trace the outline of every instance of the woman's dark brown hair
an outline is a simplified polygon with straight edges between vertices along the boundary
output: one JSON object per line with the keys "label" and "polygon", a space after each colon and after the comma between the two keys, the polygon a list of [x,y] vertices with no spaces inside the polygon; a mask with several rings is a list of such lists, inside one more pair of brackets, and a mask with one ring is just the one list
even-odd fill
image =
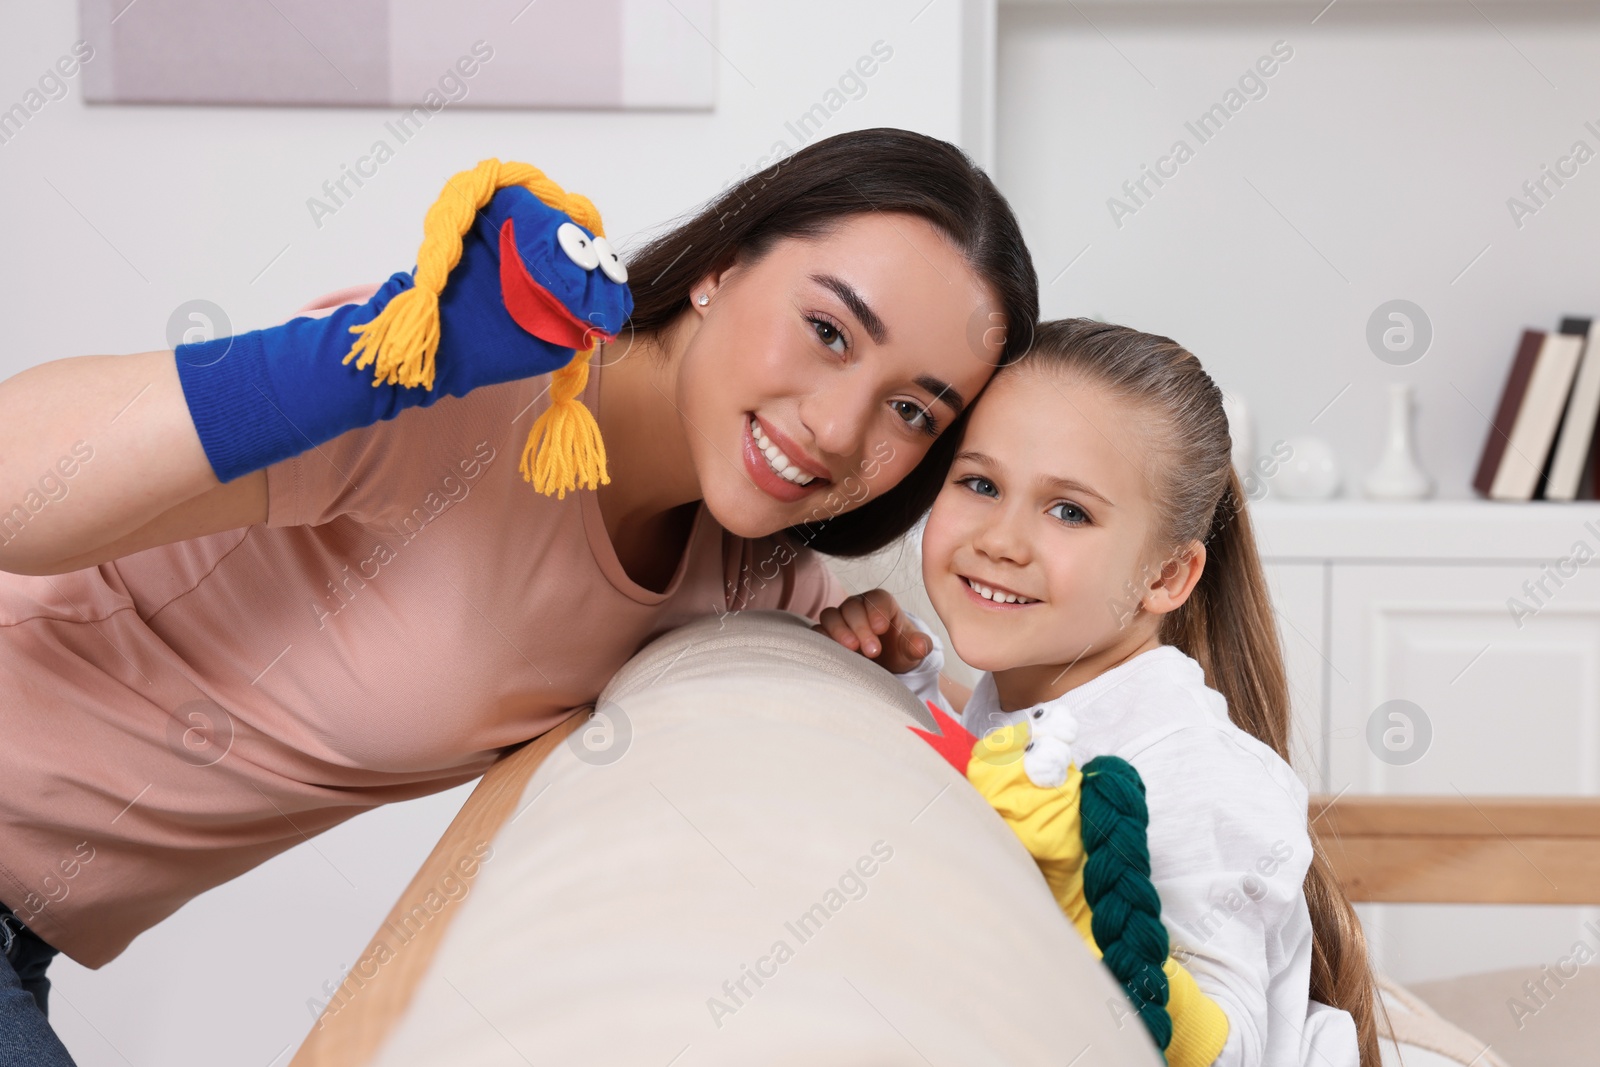
{"label": "woman's dark brown hair", "polygon": [[[1219,389],[1194,355],[1171,339],[1089,319],[1064,319],[1038,324],[1028,358],[1010,374],[1029,368],[1094,383],[1127,404],[1157,459],[1150,464],[1155,499],[1163,514],[1153,550],[1176,552],[1191,541],[1201,541],[1207,549],[1202,576],[1185,603],[1163,618],[1159,640],[1178,648],[1201,664],[1207,684],[1226,699],[1231,720],[1290,762],[1290,725],[1287,680],[1272,610],[1241,483],[1231,461],[1231,439]],[[1313,853],[1303,885],[1313,929],[1310,997],[1349,1012],[1356,1023],[1362,1067],[1379,1067],[1374,986],[1362,925],[1333,874],[1313,826],[1307,825]]]}
{"label": "woman's dark brown hair", "polygon": [[[838,134],[812,144],[730,187],[685,221],[628,257],[627,267],[635,303],[630,326],[638,332],[663,332],[688,308],[692,284],[736,261],[757,260],[782,238],[820,238],[847,217],[881,211],[912,213],[938,228],[994,292],[1001,320],[976,322],[970,340],[976,353],[984,351],[978,340],[987,328],[1004,328],[1005,343],[998,364],[1010,363],[1026,350],[1038,310],[1038,284],[1031,258],[1012,210],[987,175],[956,147],[939,139],[900,129],[880,128]],[[861,556],[884,546],[905,533],[930,506],[939,490],[966,421],[965,412],[942,431],[919,464],[901,482],[857,508],[786,530],[790,540],[832,555]]]}

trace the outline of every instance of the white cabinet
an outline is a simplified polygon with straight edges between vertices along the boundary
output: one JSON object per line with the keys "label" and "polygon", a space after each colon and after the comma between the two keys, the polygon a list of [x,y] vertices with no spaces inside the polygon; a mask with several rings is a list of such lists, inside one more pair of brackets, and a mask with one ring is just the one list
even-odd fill
{"label": "white cabinet", "polygon": [[[1313,789],[1335,793],[1586,795],[1600,794],[1600,564],[1582,564],[1600,554],[1600,505],[1437,502],[1397,505],[1340,501],[1315,504],[1264,504],[1253,509],[1291,679],[1298,768]],[[1570,950],[1584,920],[1600,917],[1596,909],[1544,906],[1362,905],[1378,964],[1403,981],[1552,961]]]}
{"label": "white cabinet", "polygon": [[[1455,794],[1559,794],[1596,792],[1597,764],[1596,726],[1600,689],[1600,571],[1581,571],[1541,612],[1518,627],[1506,605],[1533,570],[1528,565],[1434,565],[1403,569],[1379,565],[1334,565],[1332,572],[1328,661],[1339,670],[1330,687],[1330,788],[1369,792]],[[1373,752],[1367,734],[1368,717],[1390,700],[1406,700],[1420,709],[1410,752],[1386,750],[1392,763]]]}

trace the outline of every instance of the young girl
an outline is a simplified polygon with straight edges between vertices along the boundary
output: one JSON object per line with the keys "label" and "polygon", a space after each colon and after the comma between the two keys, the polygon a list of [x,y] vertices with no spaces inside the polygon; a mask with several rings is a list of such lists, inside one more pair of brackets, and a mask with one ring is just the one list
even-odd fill
{"label": "young girl", "polygon": [[[1104,753],[1134,765],[1147,789],[1152,874],[1173,951],[1230,1023],[1218,1065],[1379,1066],[1371,977],[1360,925],[1309,833],[1306,788],[1288,765],[1288,696],[1272,615],[1240,484],[1230,463],[1230,439],[1219,391],[1193,355],[1169,339],[1091,320],[1071,319],[1041,324],[1028,356],[997,374],[973,414],[921,538],[927,593],[961,658],[985,672],[962,709],[961,724],[975,736],[1042,711],[1062,736],[1061,716],[1077,726],[1071,754],[1078,767]],[[943,657],[937,639],[881,589],[824,610],[817,628],[896,672],[920,695],[952,711],[937,687]]]}

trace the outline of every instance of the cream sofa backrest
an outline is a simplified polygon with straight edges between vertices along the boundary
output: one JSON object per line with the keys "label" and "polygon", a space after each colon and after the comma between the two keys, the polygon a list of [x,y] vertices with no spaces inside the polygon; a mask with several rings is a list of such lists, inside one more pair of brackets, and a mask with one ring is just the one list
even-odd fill
{"label": "cream sofa backrest", "polygon": [[1146,1067],[1161,1061],[1118,988],[1059,913],[1032,861],[1006,825],[943,759],[906,727],[927,715],[885,672],[782,613],[747,613],[690,624],[640,652],[607,687],[594,716],[549,751],[498,828],[482,842],[452,841],[450,847],[483,854],[438,946],[372,1061],[390,1067],[430,1064],[891,1065],[1051,1065],[1078,1062]]}

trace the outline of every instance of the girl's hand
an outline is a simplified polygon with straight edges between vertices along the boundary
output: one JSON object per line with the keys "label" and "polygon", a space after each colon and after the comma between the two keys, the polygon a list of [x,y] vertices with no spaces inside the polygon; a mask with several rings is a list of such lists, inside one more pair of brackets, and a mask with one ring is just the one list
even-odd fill
{"label": "girl's hand", "polygon": [[913,669],[932,651],[931,639],[915,627],[890,593],[882,589],[875,589],[867,593],[850,596],[838,606],[824,609],[814,630],[831,637],[842,645],[875,660],[892,673],[905,673]]}

